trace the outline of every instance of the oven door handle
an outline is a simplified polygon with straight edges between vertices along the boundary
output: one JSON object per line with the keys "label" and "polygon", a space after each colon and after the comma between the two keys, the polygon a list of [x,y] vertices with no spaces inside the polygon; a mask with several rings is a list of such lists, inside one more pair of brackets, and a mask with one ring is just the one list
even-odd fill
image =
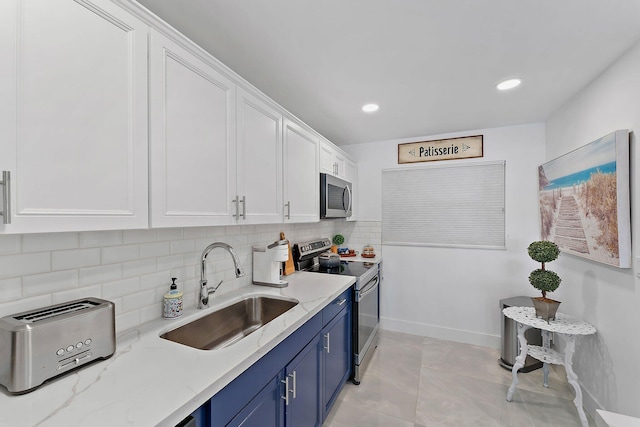
{"label": "oven door handle", "polygon": [[368,282],[361,290],[356,293],[356,302],[358,302],[362,300],[366,295],[372,292],[378,288],[379,280],[379,276],[376,276]]}

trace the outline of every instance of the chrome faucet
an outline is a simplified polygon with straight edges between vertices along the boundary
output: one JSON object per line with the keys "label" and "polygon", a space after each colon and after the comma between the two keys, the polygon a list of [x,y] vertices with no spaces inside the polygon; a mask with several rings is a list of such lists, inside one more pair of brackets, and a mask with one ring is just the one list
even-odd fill
{"label": "chrome faucet", "polygon": [[232,257],[234,264],[236,278],[244,276],[245,272],[240,264],[238,256],[235,250],[229,245],[223,242],[214,242],[205,248],[201,257],[201,269],[200,292],[197,309],[208,308],[209,295],[215,292],[222,283],[222,279],[215,287],[207,287],[206,272],[206,259],[210,251],[215,248],[221,248],[226,250]]}

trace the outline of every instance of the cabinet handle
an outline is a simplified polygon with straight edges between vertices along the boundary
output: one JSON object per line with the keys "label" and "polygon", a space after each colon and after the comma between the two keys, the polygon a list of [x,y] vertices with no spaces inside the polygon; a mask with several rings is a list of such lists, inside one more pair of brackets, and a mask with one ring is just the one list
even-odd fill
{"label": "cabinet handle", "polygon": [[324,335],[324,336],[326,340],[326,346],[324,346],[324,350],[325,348],[326,350],[329,355],[330,351],[330,334],[329,332]]}
{"label": "cabinet handle", "polygon": [[2,219],[3,224],[11,224],[10,194],[10,171],[2,171],[2,180],[0,183],[3,187],[3,194],[2,211],[0,211],[0,215],[4,218]]}
{"label": "cabinet handle", "polygon": [[291,202],[289,201],[285,204],[286,210],[287,208],[286,219],[291,219]]}
{"label": "cabinet handle", "polygon": [[293,383],[293,387],[290,391],[292,392],[292,396],[295,400],[296,396],[297,382],[296,374],[296,371],[295,370],[288,376],[292,377]]}
{"label": "cabinet handle", "polygon": [[288,406],[289,404],[289,376],[286,376],[284,380],[281,380],[282,384],[283,382],[285,386],[285,392],[284,396],[281,396],[281,399],[285,400],[285,406]]}
{"label": "cabinet handle", "polygon": [[243,220],[246,220],[246,196],[243,196],[241,200],[240,199],[240,203],[242,203],[242,212],[241,216]]}
{"label": "cabinet handle", "polygon": [[232,216],[237,219],[235,220],[239,219],[239,196],[236,195],[236,198],[232,200],[232,204],[233,202],[235,205],[235,214]]}
{"label": "cabinet handle", "polygon": [[347,300],[345,299],[343,299],[336,304],[339,306],[341,306],[346,303]]}

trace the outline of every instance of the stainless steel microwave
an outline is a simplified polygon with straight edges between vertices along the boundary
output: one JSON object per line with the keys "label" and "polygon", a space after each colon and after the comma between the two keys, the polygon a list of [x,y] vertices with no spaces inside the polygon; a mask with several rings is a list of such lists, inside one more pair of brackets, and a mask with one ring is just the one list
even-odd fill
{"label": "stainless steel microwave", "polygon": [[351,216],[352,212],[353,195],[352,190],[352,184],[329,174],[321,173],[320,176],[320,218],[347,218]]}

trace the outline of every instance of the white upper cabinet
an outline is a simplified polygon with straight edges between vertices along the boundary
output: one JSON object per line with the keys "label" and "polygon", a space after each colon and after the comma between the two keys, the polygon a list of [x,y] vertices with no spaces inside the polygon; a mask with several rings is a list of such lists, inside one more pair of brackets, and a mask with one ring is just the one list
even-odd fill
{"label": "white upper cabinet", "polygon": [[14,233],[138,228],[148,227],[147,80],[147,25],[108,0],[2,0],[0,7],[0,170],[10,172],[10,187],[0,197],[11,213],[10,224],[3,224],[0,216],[0,233]]}
{"label": "white upper cabinet", "polygon": [[258,224],[263,223],[281,223],[283,219],[283,198],[282,163],[283,159],[282,142],[282,114],[242,88],[238,88],[237,99],[237,194],[240,199],[239,206],[240,210],[238,223]]}
{"label": "white upper cabinet", "polygon": [[338,151],[335,146],[322,138],[320,146],[320,171],[346,180],[346,163],[348,160],[345,155]]}
{"label": "white upper cabinet", "polygon": [[234,82],[224,76],[212,67],[157,31],[152,30],[150,58],[150,134],[151,202],[151,227],[223,225],[235,223],[236,205],[233,201],[236,197],[236,87]]}
{"label": "white upper cabinet", "polygon": [[319,221],[319,164],[318,160],[319,146],[319,139],[312,133],[301,126],[285,118],[284,123],[284,193],[285,209],[284,214],[285,222],[312,222]]}

